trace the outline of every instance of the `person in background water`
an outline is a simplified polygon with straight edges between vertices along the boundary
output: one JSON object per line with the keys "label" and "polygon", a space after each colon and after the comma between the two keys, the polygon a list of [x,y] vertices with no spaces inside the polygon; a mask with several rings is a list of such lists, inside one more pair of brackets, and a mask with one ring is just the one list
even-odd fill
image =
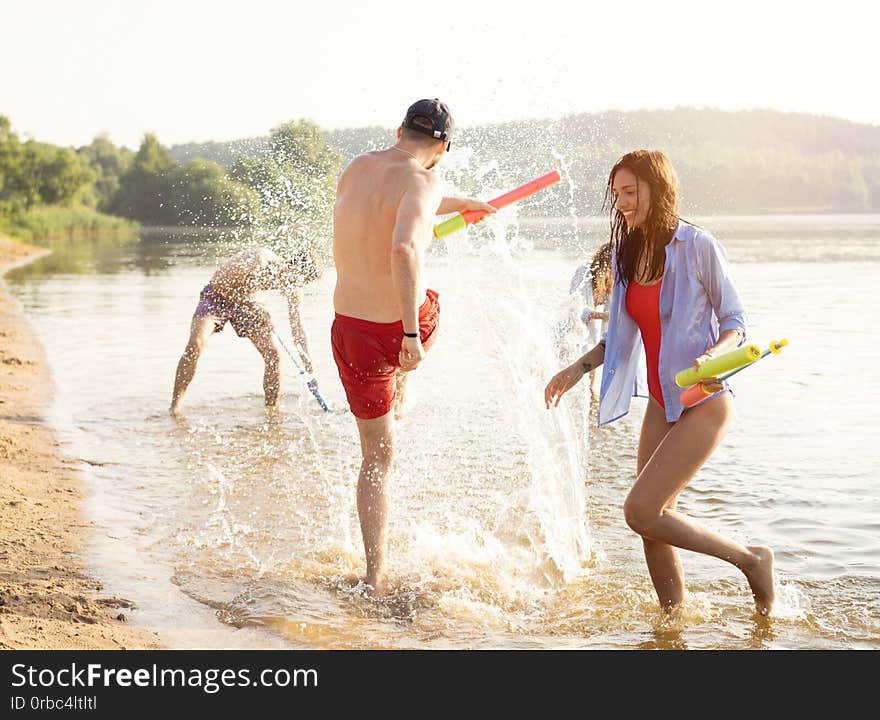
{"label": "person in background water", "polygon": [[[572,277],[569,291],[570,295],[579,294],[583,300],[583,308],[579,317],[586,330],[586,344],[581,348],[581,352],[592,349],[606,332],[609,315],[607,309],[610,302],[613,282],[611,267],[611,243],[604,243],[594,254],[590,263],[579,266]],[[589,389],[592,398],[597,398],[599,394],[598,381],[602,375],[594,368],[590,373]],[[600,306],[605,309],[599,311]]]}
{"label": "person in background water", "polygon": [[260,353],[265,363],[263,385],[266,407],[276,409],[280,390],[279,349],[268,310],[253,297],[258,293],[269,290],[278,291],[287,299],[290,326],[294,343],[306,371],[313,373],[306,336],[299,312],[303,285],[318,278],[320,274],[314,254],[300,249],[290,260],[283,259],[267,247],[252,247],[237,253],[217,270],[202,291],[191,322],[190,335],[177,367],[170,411],[173,416],[179,416],[182,398],[193,379],[198,361],[210,336],[222,330],[228,320],[238,336],[249,339]]}
{"label": "person in background water", "polygon": [[471,210],[496,211],[492,206],[471,198],[443,197],[441,183],[431,171],[449,150],[454,125],[448,106],[436,99],[423,99],[410,106],[397,133],[397,143],[384,150],[366,153],[353,159],[339,178],[334,215],[334,259],[338,277],[334,295],[335,318],[331,332],[332,349],[344,390],[359,431],[362,457],[357,487],[357,504],[366,558],[366,582],[373,597],[388,594],[386,571],[387,531],[387,479],[394,455],[394,422],[402,416],[406,374],[416,370],[436,337],[440,311],[437,292],[427,289],[422,273],[423,254],[432,236],[434,215]]}
{"label": "person in background water", "polygon": [[626,524],[642,537],[648,571],[662,607],[671,612],[685,601],[685,582],[676,547],[716,557],[737,566],[748,580],[759,614],[769,615],[775,599],[772,550],[763,546],[744,546],[708,530],[676,510],[677,498],[723,439],[731,420],[733,400],[726,383],[712,382],[713,394],[688,410],[681,406],[674,376],[680,370],[741,346],[746,336],[746,315],[732,280],[724,249],[711,234],[678,218],[677,176],[667,157],[658,151],[638,150],[624,155],[611,169],[606,190],[606,204],[611,194],[613,291],[607,335],[601,342],[552,378],[545,388],[545,405],[551,409],[586,374],[604,362],[599,411],[599,426],[626,415],[632,396],[646,394],[641,362],[646,360],[648,399],[638,444],[636,480],[624,503]]}

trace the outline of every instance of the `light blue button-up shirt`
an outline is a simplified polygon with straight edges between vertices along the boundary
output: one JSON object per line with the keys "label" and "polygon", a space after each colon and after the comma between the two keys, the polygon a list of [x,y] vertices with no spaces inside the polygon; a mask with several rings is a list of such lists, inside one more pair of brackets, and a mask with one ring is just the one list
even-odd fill
{"label": "light blue button-up shirt", "polygon": [[[667,422],[677,422],[684,409],[679,399],[682,389],[675,384],[675,373],[693,365],[693,360],[714,345],[722,332],[733,329],[740,331],[742,343],[746,335],[746,314],[731,278],[730,267],[723,247],[711,234],[693,225],[680,221],[672,240],[667,244],[663,280],[659,302],[661,329],[661,341],[659,355],[659,375]],[[618,419],[628,413],[632,396],[648,397],[644,350],[638,326],[625,309],[626,285],[617,277],[616,258],[612,258],[614,281],[606,343],[598,420],[600,426]]]}

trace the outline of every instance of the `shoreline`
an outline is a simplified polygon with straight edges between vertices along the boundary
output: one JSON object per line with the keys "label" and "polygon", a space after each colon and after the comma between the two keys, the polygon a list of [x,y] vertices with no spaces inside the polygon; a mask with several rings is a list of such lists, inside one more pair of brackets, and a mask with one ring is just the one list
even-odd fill
{"label": "shoreline", "polygon": [[52,385],[43,348],[2,278],[9,271],[46,255],[49,251],[0,237],[0,464],[3,480],[0,484],[0,649],[58,650],[63,649],[158,649],[163,647],[157,633],[127,623],[134,604],[125,598],[102,596],[100,579],[91,575],[83,554],[93,525],[84,517],[82,505],[88,490],[77,459],[65,456],[63,447],[45,419],[45,410],[52,396]]}

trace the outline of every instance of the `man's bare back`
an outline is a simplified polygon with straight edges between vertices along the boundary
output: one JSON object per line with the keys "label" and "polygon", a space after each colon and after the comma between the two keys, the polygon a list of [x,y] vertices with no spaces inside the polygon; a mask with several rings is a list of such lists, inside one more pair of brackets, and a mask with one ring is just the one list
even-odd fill
{"label": "man's bare back", "polygon": [[[442,199],[439,184],[434,176],[407,154],[391,148],[358,156],[346,169],[339,180],[334,217],[334,259],[337,271],[337,282],[334,294],[334,308],[338,314],[378,322],[392,322],[401,319],[401,307],[392,277],[392,239],[401,201],[407,193],[416,193],[424,198],[430,218],[436,214]],[[416,235],[419,264],[432,234],[429,223]],[[425,282],[420,277],[416,291],[416,298],[425,298]]]}
{"label": "man's bare back", "polygon": [[280,289],[281,281],[287,268],[287,263],[273,251],[263,247],[252,247],[239,252],[222,265],[213,275],[210,282],[214,289],[222,296],[234,302],[241,302],[249,300],[257,293],[268,290]]}

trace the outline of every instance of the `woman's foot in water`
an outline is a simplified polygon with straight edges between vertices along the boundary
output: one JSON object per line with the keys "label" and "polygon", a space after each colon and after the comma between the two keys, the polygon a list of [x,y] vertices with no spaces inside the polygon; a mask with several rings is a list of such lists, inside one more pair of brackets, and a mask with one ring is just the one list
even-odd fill
{"label": "woman's foot in water", "polygon": [[745,574],[753,593],[757,612],[761,615],[766,616],[770,615],[775,599],[774,574],[773,570],[774,558],[773,552],[769,547],[761,546],[746,546],[753,558],[740,568]]}

